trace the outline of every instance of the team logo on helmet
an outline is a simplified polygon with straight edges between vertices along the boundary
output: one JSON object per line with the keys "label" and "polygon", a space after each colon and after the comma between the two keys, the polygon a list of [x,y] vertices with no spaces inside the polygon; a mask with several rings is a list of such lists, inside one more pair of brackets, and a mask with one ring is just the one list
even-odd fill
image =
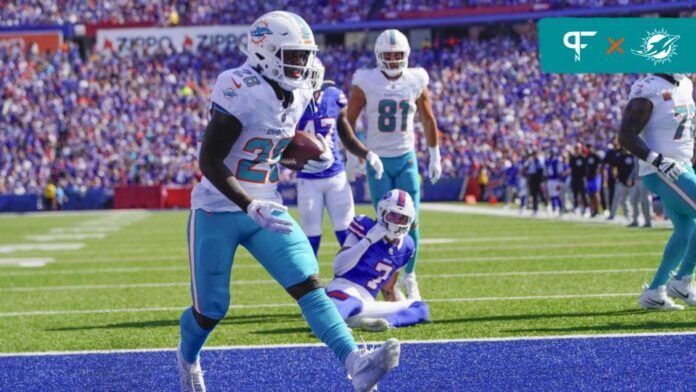
{"label": "team logo on helmet", "polygon": [[259,44],[264,41],[267,35],[272,35],[273,33],[268,27],[268,23],[265,21],[260,21],[257,25],[253,26],[250,32],[251,39],[254,43]]}

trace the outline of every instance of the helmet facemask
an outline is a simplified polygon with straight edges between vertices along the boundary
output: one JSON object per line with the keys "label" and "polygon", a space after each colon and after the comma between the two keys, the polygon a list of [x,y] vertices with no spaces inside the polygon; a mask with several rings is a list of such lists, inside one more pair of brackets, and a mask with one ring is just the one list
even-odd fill
{"label": "helmet facemask", "polygon": [[313,66],[310,68],[308,77],[312,90],[316,92],[320,90],[322,86],[324,81],[325,69],[322,63],[319,58],[315,56]]}
{"label": "helmet facemask", "polygon": [[283,88],[291,91],[298,88],[303,88],[308,87],[304,84],[309,78],[310,72],[312,68],[310,65],[314,63],[314,58],[317,50],[308,49],[305,47],[284,46],[276,51],[275,55],[278,60],[276,69],[270,72],[278,76],[274,78],[279,84]]}
{"label": "helmet facemask", "polygon": [[409,51],[403,51],[377,51],[376,53],[377,63],[381,71],[391,77],[399,77],[405,69],[408,68],[408,59]]}
{"label": "helmet facemask", "polygon": [[402,240],[409,232],[413,221],[413,217],[406,214],[402,211],[390,208],[384,211],[381,220],[387,229],[387,233],[386,237],[390,240]]}

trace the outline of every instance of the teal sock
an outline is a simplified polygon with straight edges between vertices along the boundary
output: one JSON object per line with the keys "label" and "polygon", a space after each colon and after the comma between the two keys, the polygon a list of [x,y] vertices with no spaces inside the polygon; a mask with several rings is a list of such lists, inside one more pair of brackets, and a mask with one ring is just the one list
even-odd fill
{"label": "teal sock", "polygon": [[692,276],[696,267],[696,228],[694,228],[689,235],[688,244],[684,253],[683,259],[675,278],[679,280],[683,278],[688,276]]}
{"label": "teal sock", "polygon": [[669,279],[672,272],[678,265],[684,254],[688,239],[681,233],[680,233],[675,229],[666,246],[663,255],[660,265],[649,287],[652,290],[656,289],[660,286],[666,284]]}
{"label": "teal sock", "polygon": [[414,240],[415,250],[413,255],[406,265],[405,270],[406,273],[411,273],[415,271],[416,266],[418,257],[419,245],[420,234],[419,227],[409,232],[409,236]]}
{"label": "teal sock", "polygon": [[340,315],[335,305],[326,294],[324,290],[320,288],[312,291],[300,298],[298,302],[301,308],[303,314],[314,334],[334,352],[343,365],[347,357],[353,351],[358,349],[354,339]]}
{"label": "teal sock", "polygon": [[196,320],[193,314],[192,307],[185,310],[180,319],[181,347],[181,352],[184,359],[189,363],[194,363],[198,358],[201,350],[208,336],[212,331],[212,329],[206,330],[201,327]]}

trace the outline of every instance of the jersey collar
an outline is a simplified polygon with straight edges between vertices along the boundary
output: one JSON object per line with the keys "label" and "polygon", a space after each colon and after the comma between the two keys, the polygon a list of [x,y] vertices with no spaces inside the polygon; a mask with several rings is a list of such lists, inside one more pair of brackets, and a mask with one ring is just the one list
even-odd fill
{"label": "jersey collar", "polygon": [[667,81],[676,86],[679,86],[679,82],[671,75],[664,73],[656,73],[655,75]]}

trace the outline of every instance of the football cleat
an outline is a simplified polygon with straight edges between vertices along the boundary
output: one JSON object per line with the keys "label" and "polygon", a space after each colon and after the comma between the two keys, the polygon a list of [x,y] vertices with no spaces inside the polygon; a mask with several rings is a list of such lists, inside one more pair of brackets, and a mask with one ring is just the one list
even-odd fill
{"label": "football cleat", "polygon": [[644,290],[639,299],[639,306],[645,309],[662,310],[683,310],[684,307],[675,303],[672,299],[667,296],[666,288],[664,285],[652,290],[648,289],[647,285],[644,285]]}
{"label": "football cleat", "polygon": [[181,392],[205,392],[206,390],[203,375],[201,368],[199,359],[195,363],[190,364],[182,357],[180,345],[181,343],[177,347],[177,357],[179,377],[180,377]]}
{"label": "football cleat", "polygon": [[368,392],[375,391],[379,380],[385,374],[399,365],[400,349],[400,344],[398,340],[394,338],[390,338],[378,348],[370,351],[366,349],[362,349],[358,357],[352,364],[349,374],[353,387],[356,392]]}
{"label": "football cleat", "polygon": [[415,272],[407,273],[403,274],[402,282],[406,290],[407,299],[412,300],[421,301],[421,296],[416,278]]}
{"label": "football cleat", "polygon": [[696,306],[696,285],[693,280],[693,277],[685,277],[680,280],[678,280],[673,277],[669,282],[667,286],[667,293],[669,297],[680,299],[687,303],[690,306]]}
{"label": "football cleat", "polygon": [[383,318],[364,318],[361,322],[361,329],[372,332],[380,332],[388,329],[393,328],[387,320]]}

